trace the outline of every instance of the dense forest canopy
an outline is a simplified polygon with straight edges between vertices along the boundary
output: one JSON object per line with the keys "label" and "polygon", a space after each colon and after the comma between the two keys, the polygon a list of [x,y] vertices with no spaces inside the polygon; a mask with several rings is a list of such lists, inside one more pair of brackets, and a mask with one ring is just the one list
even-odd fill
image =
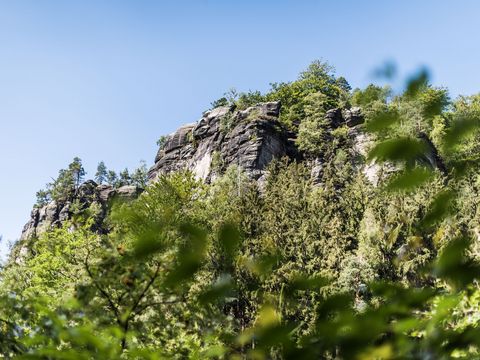
{"label": "dense forest canopy", "polygon": [[[163,174],[146,186],[146,169],[144,164],[132,174],[110,172],[102,162],[95,176],[98,183],[108,183],[115,187],[134,184],[145,189],[137,199],[109,203],[108,215],[99,231],[94,209],[79,208],[59,226],[17,244],[1,273],[0,294],[0,352],[4,358],[45,359],[206,359],[417,359],[480,358],[479,304],[479,217],[480,95],[450,98],[447,89],[430,86],[427,72],[422,71],[408,80],[403,93],[374,85],[355,90],[327,64],[316,60],[292,82],[272,84],[268,93],[231,91],[211,105],[245,109],[260,102],[281,101],[280,125],[293,135],[302,158],[272,160],[262,184],[250,178],[239,166],[231,166],[209,184],[199,180],[188,170]],[[38,193],[38,208],[52,201],[75,201],[85,174],[80,159],[76,158],[49,186]],[[331,109],[344,110],[359,107],[366,121],[352,130],[345,125],[333,126],[326,114]],[[356,136],[367,136],[369,146],[363,158],[353,151]],[[228,132],[234,119],[226,114],[220,130]],[[322,163],[318,178],[313,180],[311,163]],[[364,169],[375,165],[377,176],[373,183]]]}

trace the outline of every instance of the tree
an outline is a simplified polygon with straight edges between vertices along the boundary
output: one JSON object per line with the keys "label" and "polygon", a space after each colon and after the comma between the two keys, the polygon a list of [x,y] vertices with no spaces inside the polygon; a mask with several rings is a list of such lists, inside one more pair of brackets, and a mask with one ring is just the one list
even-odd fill
{"label": "tree", "polygon": [[126,168],[119,173],[119,177],[117,182],[117,186],[119,187],[121,186],[130,185],[131,183],[131,177],[128,168]]}
{"label": "tree", "polygon": [[296,129],[301,122],[305,117],[305,99],[311,94],[316,93],[320,93],[325,96],[325,106],[326,110],[338,107],[349,92],[349,86],[340,78],[337,80],[334,74],[334,68],[326,62],[316,60],[309,65],[306,70],[302,71],[297,80],[291,82],[273,83],[270,90],[264,97],[269,101],[273,101],[280,100],[282,104],[282,111],[279,119],[286,125],[291,128]]}
{"label": "tree", "polygon": [[299,126],[297,142],[298,148],[310,156],[318,156],[324,153],[327,147],[331,147],[332,143],[328,140],[332,137],[330,134],[331,130],[330,125],[325,118],[325,114],[327,109],[327,96],[319,92],[317,93],[313,93],[306,96],[304,109],[305,117]]}
{"label": "tree", "polygon": [[145,188],[147,184],[148,178],[148,170],[145,161],[141,161],[140,166],[135,169],[134,171],[131,175],[131,184],[141,188]]}
{"label": "tree", "polygon": [[117,186],[116,185],[118,178],[118,177],[115,171],[113,170],[108,170],[106,178],[107,183],[113,186]]}
{"label": "tree", "polygon": [[35,206],[38,207],[42,207],[46,205],[50,202],[51,198],[51,195],[49,190],[46,190],[42,189],[36,192],[36,202]]}
{"label": "tree", "polygon": [[72,162],[72,163],[69,164],[68,169],[69,172],[73,178],[74,184],[77,190],[79,186],[82,182],[86,173],[83,167],[81,159],[77,157],[75,157]]}
{"label": "tree", "polygon": [[168,136],[162,135],[157,141],[156,143],[159,148],[162,149],[165,145],[168,139]]}
{"label": "tree", "polygon": [[[478,143],[480,97],[462,98],[450,105],[446,91],[426,86],[425,78],[413,79],[408,93],[388,101],[384,89],[372,86],[350,98],[369,108],[366,124],[351,131],[346,127],[331,127],[323,115],[336,100],[316,86],[325,85],[328,91],[345,85],[329,76],[330,68],[315,62],[296,82],[283,85],[289,115],[301,116],[297,143],[305,153],[316,157],[322,168],[313,176],[308,160],[301,163],[292,159],[272,161],[260,184],[234,165],[210,184],[199,181],[188,171],[159,176],[137,200],[114,204],[108,213],[109,233],[96,233],[92,216],[83,226],[76,221],[45,232],[33,241],[21,241],[14,258],[0,271],[0,354],[7,358],[156,359],[160,358],[351,359],[420,359],[479,358],[480,334],[478,323],[480,264],[480,224],[478,205],[480,194],[479,148]],[[61,171],[49,190],[70,200],[78,178],[71,168]],[[144,162],[138,172],[106,173],[115,185],[143,182],[147,169]],[[375,187],[367,181],[363,169],[372,161],[384,172]],[[372,142],[360,157],[351,135],[360,133]],[[448,171],[442,171],[432,158],[432,148],[441,145],[442,151],[435,155],[445,161]]]}
{"label": "tree", "polygon": [[100,184],[101,184],[107,180],[108,174],[107,168],[104,162],[102,161],[98,164],[97,169],[95,176],[95,181]]}
{"label": "tree", "polygon": [[53,180],[53,182],[48,185],[50,188],[51,196],[53,200],[62,202],[69,200],[74,196],[76,189],[75,179],[74,178],[71,171],[68,169],[60,169],[59,173],[57,178]]}

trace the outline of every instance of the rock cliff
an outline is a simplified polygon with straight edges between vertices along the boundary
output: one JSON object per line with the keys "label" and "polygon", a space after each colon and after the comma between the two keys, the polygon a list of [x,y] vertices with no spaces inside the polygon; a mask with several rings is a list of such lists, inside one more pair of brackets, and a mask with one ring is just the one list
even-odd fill
{"label": "rock cliff", "polygon": [[[281,106],[280,102],[259,103],[244,110],[236,110],[230,106],[219,107],[204,113],[200,120],[195,123],[183,126],[167,137],[163,145],[159,148],[153,165],[149,171],[149,180],[154,182],[157,176],[182,169],[189,169],[200,179],[210,183],[231,165],[238,165],[253,179],[261,181],[271,160],[286,157],[300,161],[304,157],[295,144],[295,133],[288,131],[279,120]],[[97,185],[93,180],[84,182],[77,190],[73,200],[61,202],[52,201],[44,207],[32,209],[30,221],[23,228],[21,240],[25,240],[39,235],[46,230],[56,227],[72,217],[74,213],[95,205],[97,212],[98,230],[102,229],[101,224],[107,212],[109,202],[113,197],[135,198],[142,190],[133,186],[125,186],[116,189],[109,185]],[[359,108],[355,108],[348,110],[332,109],[325,114],[333,128],[343,125],[349,126],[356,146],[351,150],[363,154],[368,143],[368,138],[356,127],[364,121]],[[319,159],[309,159],[312,169],[312,176],[320,176],[322,165]],[[368,168],[368,174],[375,182],[376,169]]]}
{"label": "rock cliff", "polygon": [[184,126],[168,136],[164,145],[159,150],[155,159],[155,163],[149,172],[149,177],[152,181],[160,174],[164,174],[179,169],[189,169],[199,178],[209,182],[230,165],[236,164],[242,167],[248,175],[255,179],[261,178],[266,167],[272,159],[286,156],[294,158],[299,156],[294,144],[292,136],[278,121],[280,106],[279,101],[259,104],[242,111],[236,111],[229,107],[219,107],[204,113],[201,119],[196,123]]}
{"label": "rock cliff", "polygon": [[[270,161],[284,157],[301,160],[302,155],[295,145],[295,134],[287,130],[279,121],[280,110],[281,106],[280,102],[269,102],[255,105],[244,110],[235,110],[229,107],[219,107],[204,113],[200,121],[182,127],[168,137],[164,145],[160,147],[155,159],[155,163],[149,172],[149,180],[154,180],[156,176],[180,169],[189,169],[199,178],[209,182],[229,166],[234,164],[239,166],[253,179],[261,179]],[[345,124],[351,128],[362,123],[363,118],[358,107],[348,110],[333,109],[327,112],[326,117],[334,128]]]}
{"label": "rock cliff", "polygon": [[26,240],[39,235],[49,229],[60,226],[63,222],[72,218],[75,213],[90,208],[93,204],[96,209],[96,217],[98,230],[101,228],[101,224],[107,212],[109,203],[112,199],[117,198],[130,199],[135,198],[141,193],[142,189],[134,186],[123,186],[118,188],[114,188],[110,185],[97,185],[93,180],[88,180],[78,188],[73,199],[64,202],[52,201],[40,208],[36,207],[31,211],[30,219],[25,225],[21,235],[20,240]]}

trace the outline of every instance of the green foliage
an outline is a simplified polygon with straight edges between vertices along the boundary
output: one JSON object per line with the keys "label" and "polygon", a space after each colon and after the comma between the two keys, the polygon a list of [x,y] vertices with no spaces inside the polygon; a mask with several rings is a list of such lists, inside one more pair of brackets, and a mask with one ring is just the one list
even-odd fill
{"label": "green foliage", "polygon": [[[272,86],[286,104],[285,123],[299,121],[297,144],[307,156],[307,162],[273,160],[260,185],[234,165],[211,184],[199,183],[190,172],[180,172],[157,178],[136,201],[115,204],[108,214],[108,235],[92,231],[95,217],[69,222],[34,239],[20,243],[16,254],[2,270],[0,292],[0,350],[4,358],[47,359],[138,359],[183,358],[310,359],[419,359],[479,358],[480,348],[479,316],[480,294],[477,284],[480,272],[478,199],[480,195],[477,146],[479,105],[478,96],[449,101],[447,91],[428,86],[428,73],[422,70],[408,81],[405,93],[392,98],[386,90],[372,86],[353,92],[350,102],[366,109],[365,135],[372,141],[365,158],[380,170],[378,186],[370,184],[361,170],[370,169],[358,158],[349,128],[326,123],[324,113],[342,100],[340,94],[351,90],[341,78],[335,78],[326,64],[315,62],[293,83]],[[79,159],[60,173],[55,194],[39,193],[40,203],[69,197],[83,177]],[[119,176],[103,167],[102,174],[109,181],[145,183],[146,165],[136,172],[123,171]],[[309,163],[314,158],[320,169],[313,177]],[[260,98],[254,92],[243,100],[245,105]],[[232,92],[229,96],[240,102],[241,97]]]}
{"label": "green foliage", "polygon": [[213,109],[222,106],[226,106],[230,105],[228,99],[224,96],[212,102],[211,103],[211,108]]}
{"label": "green foliage", "polygon": [[225,134],[232,130],[235,127],[237,119],[232,112],[228,112],[220,118],[220,122],[219,127],[220,132],[225,133]]}
{"label": "green foliage", "polygon": [[321,155],[329,145],[330,133],[330,125],[325,118],[325,113],[327,109],[327,96],[319,92],[310,94],[304,99],[305,107],[305,118],[301,123],[298,130],[297,145],[299,149],[310,155]]}
{"label": "green foliage", "polygon": [[101,184],[107,180],[108,172],[107,168],[104,162],[102,160],[97,166],[97,170],[95,176],[95,181],[99,184]]}
{"label": "green foliage", "polygon": [[168,139],[168,137],[164,135],[162,135],[157,141],[156,143],[159,148],[162,149],[165,145]]}
{"label": "green foliage", "polygon": [[113,170],[109,170],[106,177],[107,183],[112,185],[117,183],[118,179],[118,177],[117,173]]}
{"label": "green foliage", "polygon": [[85,173],[81,160],[76,156],[70,164],[69,164],[67,169],[62,169],[60,170],[57,178],[51,183],[47,185],[47,190],[53,200],[58,201],[67,201],[71,199],[74,195],[79,186],[83,180]]}
{"label": "green foliage", "polygon": [[76,189],[83,181],[84,177],[86,173],[83,167],[81,159],[77,157],[75,157],[72,162],[72,163],[69,164],[68,171],[71,175],[73,178]]}
{"label": "green foliage", "polygon": [[147,184],[148,178],[148,171],[147,166],[145,161],[140,161],[140,166],[133,171],[130,176],[131,180],[131,184],[141,188],[145,188]]}
{"label": "green foliage", "polygon": [[386,87],[381,87],[371,84],[364,89],[355,89],[352,94],[350,101],[353,106],[357,106],[361,107],[364,113],[368,114],[371,109],[372,108],[379,104],[386,104],[388,100],[391,96],[391,92],[390,88]]}
{"label": "green foliage", "polygon": [[46,205],[50,202],[51,198],[51,195],[49,191],[41,189],[42,190],[37,191],[36,196],[36,200],[35,207],[39,207],[40,208]]}
{"label": "green foliage", "polygon": [[282,104],[282,111],[280,120],[289,127],[294,128],[299,125],[306,116],[306,107],[309,106],[308,95],[317,93],[321,93],[324,97],[324,109],[332,109],[341,105],[340,101],[348,91],[349,87],[342,80],[338,81],[333,74],[334,68],[327,63],[318,60],[311,63],[305,71],[301,72],[297,80],[289,83],[273,83],[270,90],[266,95],[267,101],[274,101],[279,100]]}
{"label": "green foliage", "polygon": [[273,101],[280,101],[282,105],[280,117],[280,121],[288,127],[292,129],[296,129],[306,116],[306,107],[310,106],[309,94],[319,94],[323,96],[324,106],[326,110],[338,107],[342,105],[347,105],[351,88],[347,81],[342,77],[336,78],[334,74],[334,68],[326,62],[316,60],[311,63],[306,70],[302,71],[297,80],[290,82],[272,83],[270,88],[264,95],[258,91],[238,92],[234,89],[230,89],[223,97],[211,103],[212,108],[220,106],[230,106],[242,110],[262,102]]}
{"label": "green foliage", "polygon": [[212,154],[211,167],[213,171],[218,171],[222,170],[223,164],[223,162],[221,154],[219,151],[214,151]]}

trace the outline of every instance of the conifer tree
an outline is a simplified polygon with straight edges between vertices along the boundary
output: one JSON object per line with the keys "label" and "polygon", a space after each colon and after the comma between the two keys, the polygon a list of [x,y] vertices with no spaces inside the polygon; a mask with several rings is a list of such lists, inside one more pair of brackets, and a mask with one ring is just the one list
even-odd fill
{"label": "conifer tree", "polygon": [[95,176],[95,181],[100,184],[104,183],[107,179],[108,177],[108,173],[107,168],[104,162],[102,161],[100,162],[99,162]]}

